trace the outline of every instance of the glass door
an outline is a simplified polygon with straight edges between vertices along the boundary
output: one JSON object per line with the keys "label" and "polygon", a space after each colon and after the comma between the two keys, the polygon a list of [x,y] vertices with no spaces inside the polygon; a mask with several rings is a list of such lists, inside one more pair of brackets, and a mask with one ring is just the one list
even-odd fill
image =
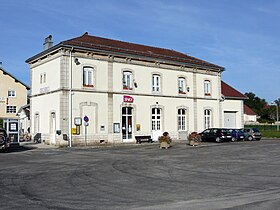
{"label": "glass door", "polygon": [[154,141],[157,141],[159,136],[161,136],[162,133],[161,128],[161,109],[159,108],[152,108],[152,137]]}
{"label": "glass door", "polygon": [[130,107],[123,107],[122,110],[122,136],[123,140],[132,140],[132,109],[134,108]]}

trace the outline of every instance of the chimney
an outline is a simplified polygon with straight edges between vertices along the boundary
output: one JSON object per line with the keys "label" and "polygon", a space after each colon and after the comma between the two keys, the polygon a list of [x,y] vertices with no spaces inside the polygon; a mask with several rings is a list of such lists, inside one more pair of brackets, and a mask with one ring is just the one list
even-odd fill
{"label": "chimney", "polygon": [[44,46],[44,50],[46,50],[52,47],[53,45],[52,39],[52,35],[49,35],[46,39],[45,37],[45,41],[43,45]]}

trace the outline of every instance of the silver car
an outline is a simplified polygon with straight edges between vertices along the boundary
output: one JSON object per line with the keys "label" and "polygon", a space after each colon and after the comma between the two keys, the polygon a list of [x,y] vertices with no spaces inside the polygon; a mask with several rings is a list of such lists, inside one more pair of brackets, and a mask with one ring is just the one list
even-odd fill
{"label": "silver car", "polygon": [[251,140],[261,140],[262,136],[261,133],[258,128],[245,128],[244,127],[243,132],[244,130],[245,140],[253,141]]}

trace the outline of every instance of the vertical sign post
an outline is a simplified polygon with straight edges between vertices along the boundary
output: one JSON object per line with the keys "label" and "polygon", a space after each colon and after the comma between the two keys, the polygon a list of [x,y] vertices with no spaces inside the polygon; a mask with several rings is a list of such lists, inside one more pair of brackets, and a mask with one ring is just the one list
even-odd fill
{"label": "vertical sign post", "polygon": [[85,146],[87,146],[87,128],[89,124],[89,122],[88,124],[89,118],[86,116],[84,116],[84,120],[85,130]]}

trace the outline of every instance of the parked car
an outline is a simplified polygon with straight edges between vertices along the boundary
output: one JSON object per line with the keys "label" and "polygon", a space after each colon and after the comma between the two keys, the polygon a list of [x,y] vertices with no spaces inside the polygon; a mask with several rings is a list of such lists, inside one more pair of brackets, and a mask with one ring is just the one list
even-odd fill
{"label": "parked car", "polygon": [[10,143],[6,130],[2,128],[0,128],[0,148],[3,152],[3,150],[8,150],[10,146]]}
{"label": "parked car", "polygon": [[262,136],[261,133],[258,128],[245,128],[244,127],[243,132],[244,130],[245,140],[253,141],[251,140],[261,140]]}
{"label": "parked car", "polygon": [[229,129],[219,128],[209,128],[211,129],[207,129],[200,133],[201,139],[201,141],[214,141],[218,143],[224,141],[231,141],[232,137],[231,133]]}
{"label": "parked car", "polygon": [[245,135],[243,129],[230,129],[231,134],[232,138],[231,140],[232,142],[239,141],[243,141],[245,137]]}

